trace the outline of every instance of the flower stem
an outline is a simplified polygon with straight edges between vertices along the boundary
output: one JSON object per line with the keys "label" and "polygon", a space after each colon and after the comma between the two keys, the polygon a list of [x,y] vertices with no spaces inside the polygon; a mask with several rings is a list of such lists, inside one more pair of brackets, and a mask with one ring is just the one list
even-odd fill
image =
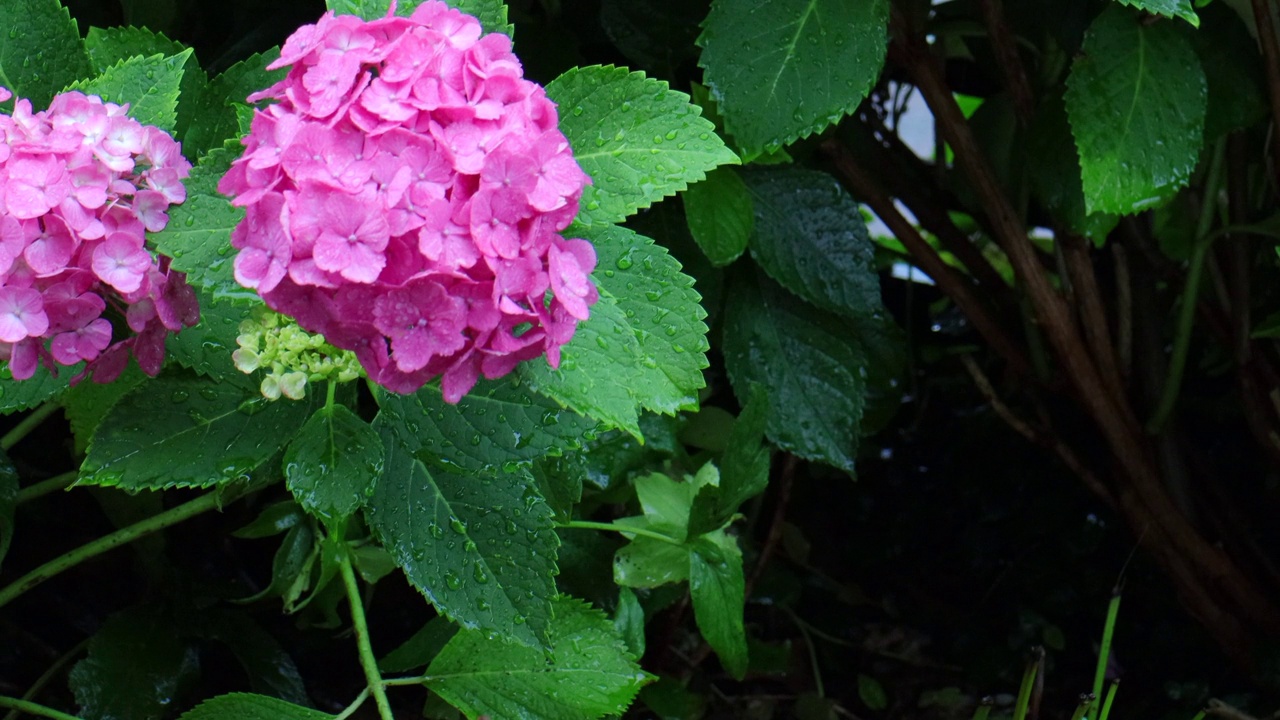
{"label": "flower stem", "polygon": [[68,487],[78,478],[78,471],[68,471],[19,490],[16,503],[21,504]]}
{"label": "flower stem", "polygon": [[87,560],[113,549],[126,545],[147,535],[174,525],[237,499],[248,491],[247,488],[237,494],[216,490],[184,504],[177,506],[79,547],[42,565],[0,590],[0,608],[8,603],[47,580]]}
{"label": "flower stem", "polygon": [[62,408],[57,402],[46,402],[34,410],[16,426],[2,437],[0,437],[0,449],[7,451],[28,435],[33,430],[52,414]]}
{"label": "flower stem", "polygon": [[382,720],[395,720],[385,692],[385,683],[379,671],[369,638],[362,600],[349,553],[343,552],[340,568],[350,607],[354,632],[357,643],[360,661],[368,683],[368,690],[373,695]]}
{"label": "flower stem", "polygon": [[562,528],[579,529],[591,529],[611,531],[645,537],[676,545],[684,545],[682,541],[664,534],[650,530],[611,523],[604,523],[589,521],[574,520],[566,523],[561,523],[557,526]]}
{"label": "flower stem", "polygon": [[58,720],[82,720],[79,718],[35,703],[6,696],[0,696],[0,708],[10,708],[30,715]]}

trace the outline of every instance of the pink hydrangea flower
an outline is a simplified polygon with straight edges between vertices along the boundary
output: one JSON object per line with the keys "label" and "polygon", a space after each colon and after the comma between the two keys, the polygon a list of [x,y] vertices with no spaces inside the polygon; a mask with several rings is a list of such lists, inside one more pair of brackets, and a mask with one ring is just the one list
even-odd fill
{"label": "pink hydrangea flower", "polygon": [[[165,335],[199,322],[195,296],[182,274],[169,271],[167,258],[156,259],[145,247],[145,233],[165,228],[170,205],[186,199],[182,182],[192,167],[168,133],[129,118],[124,107],[73,91],[56,96],[47,110],[33,114],[29,100],[18,99],[12,116],[0,116],[0,285],[0,359],[7,359],[13,378],[31,378],[42,360],[51,369],[83,363],[96,381],[107,383],[123,371],[131,351],[144,371],[154,376],[162,367]],[[115,326],[132,330],[136,334],[118,339]],[[0,87],[0,100],[12,95]]]}
{"label": "pink hydrangea flower", "polygon": [[484,35],[477,20],[436,0],[427,0],[408,17],[389,16],[372,21],[330,13],[292,34],[272,68],[291,66],[286,79],[248,99],[277,101],[255,114],[243,153],[218,185],[247,215],[232,235],[237,281],[258,291],[267,304],[338,347],[354,351],[371,379],[394,392],[411,392],[439,376],[446,401],[457,402],[482,375],[493,379],[512,371],[519,362],[545,355],[552,366],[599,295],[589,277],[597,260],[590,242],[561,237],[577,213],[582,189],[589,181],[557,126],[556,109],[539,86],[526,80],[505,34]]}

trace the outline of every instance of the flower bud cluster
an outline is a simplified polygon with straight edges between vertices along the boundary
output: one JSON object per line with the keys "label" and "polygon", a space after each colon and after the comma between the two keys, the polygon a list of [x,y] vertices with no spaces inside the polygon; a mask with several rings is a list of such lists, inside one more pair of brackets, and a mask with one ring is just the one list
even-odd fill
{"label": "flower bud cluster", "polygon": [[[57,95],[47,110],[34,114],[29,100],[17,99],[12,116],[0,116],[0,267],[0,358],[7,359],[14,378],[31,378],[39,364],[71,366],[84,361],[97,382],[109,382],[124,369],[131,349],[143,371],[154,376],[162,367],[166,334],[198,323],[199,310],[194,293],[180,273],[169,271],[167,258],[155,259],[145,247],[145,232],[162,230],[168,222],[167,208],[186,199],[183,183],[191,167],[174,139],[158,127],[144,126],[126,115],[127,108],[75,91]],[[110,309],[133,334],[123,339],[105,314]],[[13,96],[0,87],[0,102]]]}
{"label": "flower bud cluster", "polygon": [[361,376],[361,368],[353,353],[336,348],[326,342],[322,335],[305,333],[293,320],[263,308],[240,324],[237,342],[239,348],[231,354],[236,367],[247,374],[262,368],[267,372],[260,386],[261,393],[272,401],[283,396],[293,400],[304,399],[307,383],[327,380],[346,383]]}
{"label": "flower bud cluster", "polygon": [[269,306],[355,354],[372,380],[395,392],[412,392],[439,375],[445,400],[456,403],[482,375],[492,378],[507,374],[520,362],[545,354],[552,366],[598,294],[589,277],[597,258],[589,242],[561,237],[576,215],[583,186],[588,182],[557,125],[557,112],[541,87],[525,79],[505,34],[483,35],[477,19],[430,0],[406,17],[389,16],[372,21],[330,14],[292,34],[273,67],[292,66],[285,80],[248,99],[279,101],[255,113],[244,152],[218,186],[247,212],[232,236],[237,281],[259,292]]}

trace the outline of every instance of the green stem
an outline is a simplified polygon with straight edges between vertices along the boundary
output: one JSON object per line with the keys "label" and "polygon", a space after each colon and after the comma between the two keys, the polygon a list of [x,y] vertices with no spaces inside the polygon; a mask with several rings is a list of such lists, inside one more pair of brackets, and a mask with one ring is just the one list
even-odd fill
{"label": "green stem", "polygon": [[1182,296],[1175,336],[1164,385],[1158,405],[1147,424],[1147,431],[1154,435],[1159,434],[1171,416],[1179,396],[1187,359],[1201,281],[1208,252],[1215,236],[1209,232],[1214,216],[1213,209],[1223,180],[1224,166],[1224,144],[1220,141],[1214,153],[1209,170],[1192,255],[1189,262],[1186,286]]}
{"label": "green stem", "polygon": [[2,437],[0,437],[0,449],[7,451],[24,438],[52,414],[62,408],[57,402],[47,402],[35,409],[16,426]]}
{"label": "green stem", "polygon": [[1118,689],[1119,680],[1114,680],[1108,688],[1106,696],[1100,711],[1097,715],[1097,720],[1107,720],[1111,709],[1114,698]]}
{"label": "green stem", "polygon": [[1102,697],[1103,684],[1105,679],[1105,672],[1108,664],[1113,635],[1120,602],[1122,596],[1117,591],[1111,598],[1100,644],[1098,661],[1096,666],[1093,687],[1093,694],[1096,700]]}
{"label": "green stem", "polygon": [[972,720],[987,720],[991,712],[993,705],[993,701],[989,698],[984,698],[975,710]]}
{"label": "green stem", "polygon": [[1039,668],[1039,659],[1033,659],[1027,664],[1017,698],[1013,712],[1013,720],[1025,720],[1028,710],[1035,679]]}
{"label": "green stem", "polygon": [[0,696],[0,708],[11,708],[20,712],[35,716],[50,718],[54,720],[82,720],[79,718],[35,703],[6,696]]}
{"label": "green stem", "polygon": [[344,551],[340,567],[350,607],[353,627],[358,648],[360,662],[366,676],[368,688],[375,700],[382,720],[395,720],[388,701],[385,690],[386,683],[380,674],[371,645],[362,601],[349,553]]}
{"label": "green stem", "polygon": [[345,720],[354,714],[363,704],[367,699],[370,693],[369,688],[365,687],[358,695],[339,715],[335,716],[335,720]]}
{"label": "green stem", "polygon": [[[31,702],[41,690],[60,672],[86,649],[89,643],[89,639],[85,639],[58,658],[30,687],[23,695],[20,701]],[[23,713],[20,709],[14,708],[4,716],[4,720],[16,720]]]}
{"label": "green stem", "polygon": [[611,523],[604,523],[589,521],[576,520],[565,523],[560,523],[558,527],[573,529],[590,529],[611,531],[645,537],[676,545],[684,545],[682,541],[661,533],[641,528],[637,528]]}
{"label": "green stem", "polygon": [[325,407],[326,410],[332,410],[336,400],[336,392],[337,382],[330,380],[327,384],[327,397]]}
{"label": "green stem", "polygon": [[19,490],[16,502],[19,505],[57,491],[65,489],[74,483],[79,475],[78,471],[70,471],[44,480]]}
{"label": "green stem", "polygon": [[216,490],[196,499],[175,507],[79,547],[42,565],[0,590],[0,608],[47,580],[87,560],[111,550],[128,544],[150,534],[179,523],[237,499],[240,495]]}

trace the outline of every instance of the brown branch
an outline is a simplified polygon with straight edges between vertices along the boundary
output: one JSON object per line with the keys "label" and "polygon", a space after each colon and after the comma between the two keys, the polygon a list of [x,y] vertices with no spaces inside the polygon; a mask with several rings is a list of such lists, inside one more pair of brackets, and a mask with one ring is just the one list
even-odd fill
{"label": "brown branch", "polygon": [[[1273,128],[1280,130],[1280,41],[1277,40],[1276,31],[1271,12],[1271,3],[1267,0],[1251,0],[1259,42],[1264,61],[1264,66],[1267,78],[1268,94],[1272,112]],[[1275,190],[1280,192],[1280,141],[1273,130],[1269,143],[1273,154],[1273,164],[1272,171],[1277,179]]]}
{"label": "brown branch", "polygon": [[853,194],[867,204],[903,244],[919,266],[956,305],[998,354],[1019,374],[1029,374],[1030,366],[1024,354],[1005,333],[1003,327],[992,318],[985,307],[962,278],[955,273],[896,208],[891,198],[858,165],[844,147],[835,141],[828,141],[821,147],[833,161],[840,175],[848,184]]}
{"label": "brown branch", "polygon": [[1019,122],[1024,126],[1030,122],[1034,112],[1034,102],[1024,65],[1017,49],[1016,39],[1004,17],[1001,0],[979,0],[990,41],[999,67],[1004,77],[1004,84],[1010,94]]}
{"label": "brown branch", "polygon": [[1069,233],[1054,232],[1063,252],[1068,273],[1075,291],[1080,318],[1088,348],[1109,390],[1117,397],[1125,397],[1125,390],[1119,368],[1119,363],[1111,337],[1098,283],[1093,268],[1088,240]]}
{"label": "brown branch", "polygon": [[1000,418],[1016,432],[1031,442],[1054,453],[1068,469],[1082,480],[1088,489],[1111,508],[1115,509],[1115,499],[1110,491],[1099,479],[1061,439],[1050,429],[1033,428],[1030,424],[1017,416],[998,396],[989,380],[978,365],[968,353],[960,356],[961,360],[977,387]]}
{"label": "brown branch", "polygon": [[1116,346],[1118,357],[1119,371],[1122,377],[1128,377],[1132,366],[1133,344],[1133,299],[1131,286],[1129,262],[1126,250],[1121,243],[1110,243],[1114,264],[1116,290],[1117,332],[1117,342]]}

